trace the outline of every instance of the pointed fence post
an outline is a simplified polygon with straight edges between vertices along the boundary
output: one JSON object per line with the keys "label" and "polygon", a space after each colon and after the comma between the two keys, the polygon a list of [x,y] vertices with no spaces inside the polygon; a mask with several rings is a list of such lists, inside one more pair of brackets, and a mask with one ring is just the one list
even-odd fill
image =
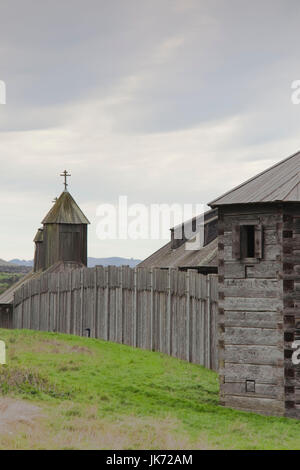
{"label": "pointed fence post", "polygon": [[116,303],[116,341],[121,343],[122,345],[124,341],[123,324],[124,324],[123,319],[123,274],[124,266],[120,266],[118,269],[118,279],[119,287],[117,288]]}
{"label": "pointed fence post", "polygon": [[21,288],[22,290],[22,299],[21,316],[21,325],[19,326],[22,330],[24,327],[24,309],[25,311],[24,303],[25,305],[24,300],[24,283]]}
{"label": "pointed fence post", "polygon": [[84,295],[83,276],[83,269],[81,269],[80,272],[80,319],[81,331],[80,335],[83,336],[84,327],[83,322],[84,324],[83,312],[84,314],[84,298],[83,300]]}
{"label": "pointed fence post", "polygon": [[187,270],[186,275],[186,360],[190,362],[190,275],[189,270]]}
{"label": "pointed fence post", "polygon": [[153,351],[154,349],[154,343],[153,339],[154,329],[154,288],[153,284],[154,280],[153,278],[154,276],[153,269],[150,269],[150,350]]}
{"label": "pointed fence post", "polygon": [[58,331],[59,320],[60,312],[60,273],[58,273],[57,276],[57,300],[56,313],[54,321],[54,331]]}
{"label": "pointed fence post", "polygon": [[134,271],[134,283],[133,296],[134,294],[133,303],[133,346],[136,347],[137,345],[137,269],[135,266]]}
{"label": "pointed fence post", "polygon": [[167,319],[166,326],[167,330],[166,334],[167,338],[167,354],[171,356],[171,268],[169,268],[168,271],[168,291],[167,310]]}
{"label": "pointed fence post", "polygon": [[94,330],[91,336],[97,338],[98,336],[98,317],[97,313],[98,307],[98,295],[97,276],[97,267],[95,267],[94,270]]}
{"label": "pointed fence post", "polygon": [[110,295],[109,288],[109,275],[108,266],[106,266],[105,269],[105,339],[108,340],[109,340],[109,293]]}
{"label": "pointed fence post", "polygon": [[210,352],[211,328],[210,326],[211,322],[211,274],[210,276],[208,273],[206,282],[207,290],[207,348],[206,363],[206,367],[210,369],[211,363],[211,350]]}

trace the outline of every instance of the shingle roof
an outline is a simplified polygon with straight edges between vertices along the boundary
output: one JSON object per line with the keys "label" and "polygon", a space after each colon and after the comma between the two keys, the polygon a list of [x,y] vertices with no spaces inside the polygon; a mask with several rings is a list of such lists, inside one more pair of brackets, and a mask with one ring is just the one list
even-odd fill
{"label": "shingle roof", "polygon": [[175,249],[171,249],[171,242],[169,242],[138,265],[138,267],[168,268],[190,267],[212,266],[216,267],[218,265],[217,254],[217,238],[199,250],[187,250],[185,243]]}
{"label": "shingle roof", "polygon": [[209,203],[211,207],[227,204],[235,204],[242,203],[242,204],[263,202],[288,201],[300,201],[300,152],[298,152],[276,164],[231,190]]}
{"label": "shingle roof", "polygon": [[198,215],[176,225],[171,228],[170,230],[175,230],[182,227],[184,225],[185,228],[189,228],[189,225],[192,229],[192,226],[193,222],[199,222],[199,224],[200,225],[196,224],[197,228],[198,226],[203,224],[203,222],[208,223],[212,218],[217,217],[218,213],[217,209],[210,209],[205,212]]}
{"label": "shingle roof", "polygon": [[90,223],[81,210],[73,198],[68,191],[64,191],[57,200],[54,205],[43,220],[42,223],[45,224],[59,223],[64,224],[88,224]]}
{"label": "shingle roof", "polygon": [[[172,237],[171,241],[152,254],[138,265],[138,267],[167,268],[217,268],[218,263],[217,256],[217,225],[218,211],[216,210],[210,210],[200,215],[175,226],[171,230]],[[202,234],[197,244],[188,245],[196,240],[195,233],[197,233],[197,238],[202,231]],[[199,243],[204,240],[204,246],[199,249]],[[192,222],[196,222],[194,228]]]}

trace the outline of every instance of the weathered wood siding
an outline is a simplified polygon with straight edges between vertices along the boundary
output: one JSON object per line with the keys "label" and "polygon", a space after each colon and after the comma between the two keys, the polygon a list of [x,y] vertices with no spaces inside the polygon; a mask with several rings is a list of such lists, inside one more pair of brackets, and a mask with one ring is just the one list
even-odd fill
{"label": "weathered wood siding", "polygon": [[35,272],[40,270],[44,268],[45,264],[44,257],[44,245],[43,241],[39,241],[41,242],[36,242],[35,246],[34,263],[34,270]]}
{"label": "weathered wood siding", "polygon": [[59,224],[45,224],[44,227],[43,237],[44,251],[44,269],[46,269],[52,265],[59,260]]}
{"label": "weathered wood siding", "polygon": [[[219,208],[219,266],[218,270],[219,282],[219,328],[220,386],[221,404],[243,410],[282,415],[285,415],[285,380],[284,375],[283,294],[282,266],[283,254],[283,213],[277,205],[255,205],[224,206]],[[257,225],[263,245],[255,246],[257,259],[240,258],[238,240],[239,226],[250,222]],[[255,391],[251,391],[252,381],[255,381]]]}
{"label": "weathered wood siding", "polygon": [[46,269],[59,261],[71,261],[81,263],[87,266],[87,225],[81,224],[45,224],[44,227],[43,255],[44,267]]}
{"label": "weathered wood siding", "polygon": [[0,304],[0,328],[4,328],[11,329],[13,328],[13,311],[12,306],[1,306]]}
{"label": "weathered wood siding", "polygon": [[136,347],[158,351],[217,370],[218,366],[217,325],[217,279],[215,275],[204,276],[193,271],[181,272],[173,269],[167,270],[109,266],[74,270],[70,272],[42,275],[38,279],[27,283],[15,293],[13,320],[13,328],[24,328],[84,335],[125,344]]}
{"label": "weathered wood siding", "polygon": [[285,382],[285,400],[286,416],[300,418],[300,366],[292,363],[292,355],[295,349],[292,346],[294,341],[300,339],[300,203],[283,204],[283,237],[282,241],[283,245],[283,302],[284,348]]}

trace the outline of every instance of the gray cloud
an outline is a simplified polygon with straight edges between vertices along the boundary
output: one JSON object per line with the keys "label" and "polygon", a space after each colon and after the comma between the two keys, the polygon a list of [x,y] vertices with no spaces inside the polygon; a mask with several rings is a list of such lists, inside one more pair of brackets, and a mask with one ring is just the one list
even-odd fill
{"label": "gray cloud", "polygon": [[95,236],[96,206],[103,202],[116,203],[120,194],[128,195],[129,201],[149,204],[153,202],[203,203],[300,148],[299,127],[300,106],[291,105],[291,81],[300,78],[298,43],[300,4],[295,0],[242,2],[237,0],[169,0],[145,2],[138,0],[92,0],[38,1],[2,0],[0,10],[0,79],[7,83],[7,105],[0,107],[0,158],[1,168],[0,209],[2,225],[0,258],[32,256],[32,236],[51,203],[52,198],[60,193],[62,186],[58,175],[65,167],[72,172],[71,191],[93,221],[90,231],[90,254],[94,256],[145,256],[164,241],[119,242],[100,242]]}

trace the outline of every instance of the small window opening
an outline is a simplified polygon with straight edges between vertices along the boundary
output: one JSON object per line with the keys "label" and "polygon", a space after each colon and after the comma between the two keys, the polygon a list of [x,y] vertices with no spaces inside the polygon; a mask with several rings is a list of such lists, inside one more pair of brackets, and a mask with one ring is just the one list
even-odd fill
{"label": "small window opening", "polygon": [[300,234],[300,218],[296,218],[295,221],[295,229],[294,227],[295,234]]}
{"label": "small window opening", "polygon": [[255,226],[253,225],[243,225],[245,226],[241,226],[241,254],[243,258],[254,258],[255,256]]}
{"label": "small window opening", "polygon": [[246,392],[255,392],[255,380],[246,380]]}
{"label": "small window opening", "polygon": [[192,220],[192,230],[194,234],[196,231],[197,226],[196,221],[197,223],[196,219],[196,218]]}

